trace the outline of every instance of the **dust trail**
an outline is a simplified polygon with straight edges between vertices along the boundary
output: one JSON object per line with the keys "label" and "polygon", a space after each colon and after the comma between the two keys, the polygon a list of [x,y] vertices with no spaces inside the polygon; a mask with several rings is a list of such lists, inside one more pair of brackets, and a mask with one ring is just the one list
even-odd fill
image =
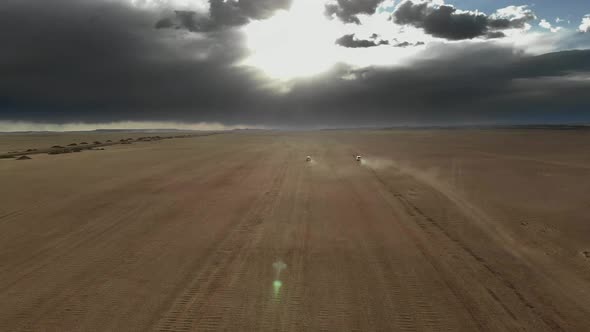
{"label": "dust trail", "polygon": [[360,160],[360,164],[366,167],[368,167],[372,169],[377,170],[388,168],[397,166],[393,160],[392,160],[377,158],[364,158]]}
{"label": "dust trail", "polygon": [[[526,257],[536,257],[536,253],[521,245],[519,240],[493,220],[491,216],[473,203],[452,184],[452,182],[457,182],[457,179],[445,179],[439,168],[433,167],[425,170],[414,167],[409,162],[377,157],[363,157],[360,162],[362,166],[371,169],[378,178],[380,176],[377,171],[389,169],[395,170],[399,174],[409,176],[422,183],[427,185],[444,196],[466,216],[477,225],[492,238],[501,243],[516,257],[522,259]],[[530,260],[524,259],[527,263],[531,264]],[[461,173],[451,175],[454,176],[461,175]]]}
{"label": "dust trail", "polygon": [[[527,248],[524,248],[514,236],[500,227],[502,226],[494,222],[493,218],[466,198],[450,183],[443,178],[439,169],[435,167],[425,170],[421,170],[411,166],[408,162],[379,158],[366,158],[361,161],[362,165],[371,169],[375,172],[379,170],[390,168],[394,169],[401,174],[410,176],[422,183],[424,183],[443,195],[464,213],[468,218],[474,222],[489,235],[501,243],[504,243],[506,248],[510,248],[510,252],[515,256],[522,259],[524,254],[531,255]],[[379,176],[376,172],[375,175]]]}
{"label": "dust trail", "polygon": [[452,165],[451,179],[446,179],[441,174],[438,168],[423,170],[413,167],[410,163],[378,158],[363,159],[361,165],[371,169],[376,176],[381,179],[380,174],[376,171],[391,168],[400,174],[409,176],[433,189],[444,196],[468,218],[494,241],[532,270],[543,276],[546,281],[554,283],[568,293],[568,297],[576,303],[579,303],[579,290],[588,290],[588,285],[585,280],[578,278],[569,278],[569,285],[557,284],[556,281],[564,278],[561,271],[541,268],[544,266],[549,266],[555,262],[548,259],[543,253],[523,244],[519,238],[494,220],[491,215],[486,212],[468,199],[465,193],[461,193],[452,183],[460,181],[463,172],[460,166]]}
{"label": "dust trail", "polygon": [[426,170],[420,170],[413,167],[408,162],[382,158],[368,157],[370,158],[364,158],[360,161],[361,165],[369,168],[375,171],[384,170],[390,168],[394,169],[400,173],[411,176],[421,181],[432,185],[437,184],[437,189],[443,186],[449,186],[441,179],[440,171],[437,167],[433,167]]}

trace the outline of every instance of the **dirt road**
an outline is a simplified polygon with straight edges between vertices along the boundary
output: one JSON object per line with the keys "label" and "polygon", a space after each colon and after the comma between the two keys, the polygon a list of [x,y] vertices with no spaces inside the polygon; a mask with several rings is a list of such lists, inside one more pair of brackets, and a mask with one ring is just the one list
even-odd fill
{"label": "dirt road", "polygon": [[[234,133],[206,137],[114,147],[109,150],[57,156],[40,156],[28,161],[9,160],[0,162],[0,309],[0,330],[5,331],[271,331],[517,331],[582,331],[590,329],[590,264],[578,247],[557,229],[553,233],[554,242],[545,242],[517,228],[498,220],[500,213],[453,186],[454,181],[444,181],[428,172],[405,167],[389,154],[388,138],[355,138],[345,133]],[[353,160],[356,153],[366,155],[362,164]],[[312,155],[312,163],[305,162],[306,155]]]}

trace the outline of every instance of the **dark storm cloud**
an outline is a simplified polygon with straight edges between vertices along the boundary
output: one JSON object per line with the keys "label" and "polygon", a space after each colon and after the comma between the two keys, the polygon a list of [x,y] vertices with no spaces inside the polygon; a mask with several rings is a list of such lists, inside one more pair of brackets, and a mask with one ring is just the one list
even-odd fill
{"label": "dark storm cloud", "polygon": [[523,28],[528,21],[535,19],[534,14],[529,10],[525,11],[521,17],[509,18],[492,17],[478,12],[460,12],[454,7],[450,5],[435,5],[429,2],[414,2],[410,0],[406,0],[399,5],[393,14],[394,22],[401,25],[409,25],[424,29],[425,32],[434,36],[451,40],[473,39],[478,37],[501,38],[505,34],[496,30],[501,30],[515,28]]}
{"label": "dark storm cloud", "polygon": [[346,23],[352,23],[361,24],[357,16],[359,14],[366,14],[370,15],[375,13],[376,9],[380,3],[385,0],[336,0],[336,1],[325,6],[325,14],[330,17],[334,16]]}
{"label": "dark storm cloud", "polygon": [[590,104],[590,51],[561,52],[535,57],[528,56],[509,47],[488,43],[429,44],[422,56],[418,54],[410,64],[390,68],[376,67],[355,70],[343,64],[319,76],[282,83],[266,79],[258,71],[234,65],[248,54],[242,34],[231,28],[214,30],[204,33],[187,33],[173,29],[155,29],[154,24],[162,13],[137,9],[118,3],[90,0],[8,0],[2,4],[0,24],[0,44],[4,46],[0,55],[0,120],[25,120],[51,122],[105,122],[129,120],[208,122],[286,126],[330,126],[389,125],[399,123],[446,123],[509,118],[526,114],[532,119],[548,112],[586,112]]}
{"label": "dark storm cloud", "polygon": [[506,37],[505,33],[504,33],[500,31],[496,31],[492,32],[488,32],[486,36],[487,39],[493,39],[502,38]]}
{"label": "dark storm cloud", "polygon": [[387,45],[390,43],[385,40],[378,41],[372,40],[356,39],[354,34],[348,34],[343,36],[339,38],[335,41],[336,44],[347,48],[365,48],[378,46],[383,45]]}
{"label": "dark storm cloud", "polygon": [[[590,103],[590,97],[584,90],[590,88],[590,51],[561,52],[535,57],[524,56],[509,48],[480,45],[467,49],[463,46],[439,49],[435,47],[428,49],[438,57],[417,60],[407,68],[370,68],[350,72],[346,67],[322,79],[314,79],[313,84],[298,84],[292,92],[309,109],[314,109],[313,119],[321,123],[337,122],[340,118],[348,121],[339,125],[354,124],[426,123],[490,122],[522,115],[534,122],[544,114],[562,114],[564,119],[573,112],[585,112],[590,120],[587,108]],[[348,79],[334,80],[340,75]]]}
{"label": "dark storm cloud", "polygon": [[[212,32],[198,38],[172,30],[157,30],[152,27],[158,14],[111,2],[75,0],[53,0],[49,3],[30,0],[14,0],[2,5],[4,14],[0,22],[0,44],[7,45],[0,54],[0,105],[19,105],[19,113],[11,113],[11,117],[42,117],[66,120],[109,120],[113,118],[150,117],[163,116],[178,119],[194,114],[198,118],[226,120],[234,110],[227,100],[249,100],[258,86],[254,74],[247,70],[233,67],[234,63],[246,55],[243,36],[234,30]],[[31,15],[31,8],[36,8],[35,15]],[[4,118],[8,115],[4,108]]]}
{"label": "dark storm cloud", "polygon": [[425,43],[423,42],[410,43],[410,42],[405,41],[403,42],[398,43],[392,46],[397,47],[401,47],[418,46],[425,45]]}
{"label": "dark storm cloud", "polygon": [[194,11],[182,11],[178,10],[174,12],[175,17],[165,17],[156,22],[156,28],[169,28],[184,29],[195,32],[206,32],[228,27],[238,26],[246,24],[252,19],[262,19],[270,17],[276,10],[289,8],[291,4],[291,0],[209,0],[210,8],[208,13],[198,13]]}
{"label": "dark storm cloud", "polygon": [[258,19],[262,19],[267,18],[273,15],[275,11],[282,9],[287,9],[292,5],[292,0],[238,0],[238,6],[243,13],[247,16],[251,18]]}
{"label": "dark storm cloud", "polygon": [[219,26],[212,20],[207,16],[198,13],[194,11],[187,11],[178,10],[174,11],[175,17],[166,17],[161,19],[156,22],[155,27],[157,29],[168,29],[166,28],[184,29],[193,32],[204,32],[213,30]]}

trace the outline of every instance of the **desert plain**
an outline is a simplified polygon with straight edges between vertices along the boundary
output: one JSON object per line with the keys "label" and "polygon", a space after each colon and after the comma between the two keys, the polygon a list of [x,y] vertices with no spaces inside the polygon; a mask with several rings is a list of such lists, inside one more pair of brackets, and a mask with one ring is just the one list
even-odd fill
{"label": "desert plain", "polygon": [[[108,145],[104,149],[61,154],[33,153],[30,160],[0,159],[0,331],[569,331],[590,331],[590,130],[493,129],[429,130],[232,131],[208,135]],[[64,146],[73,143],[138,138],[146,133],[106,133],[16,134],[0,135],[0,153]]]}

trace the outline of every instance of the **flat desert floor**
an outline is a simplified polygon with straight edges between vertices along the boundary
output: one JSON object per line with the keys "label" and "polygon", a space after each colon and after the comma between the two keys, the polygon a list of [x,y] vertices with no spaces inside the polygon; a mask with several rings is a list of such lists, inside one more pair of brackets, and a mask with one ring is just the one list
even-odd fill
{"label": "flat desert floor", "polygon": [[[589,331],[590,323],[590,130],[416,130],[402,131],[230,132],[216,135],[109,146],[105,150],[55,155],[33,154],[31,160],[0,159],[0,330],[5,331],[518,331]],[[40,148],[71,142],[72,136],[3,135],[0,140],[5,149]]]}

